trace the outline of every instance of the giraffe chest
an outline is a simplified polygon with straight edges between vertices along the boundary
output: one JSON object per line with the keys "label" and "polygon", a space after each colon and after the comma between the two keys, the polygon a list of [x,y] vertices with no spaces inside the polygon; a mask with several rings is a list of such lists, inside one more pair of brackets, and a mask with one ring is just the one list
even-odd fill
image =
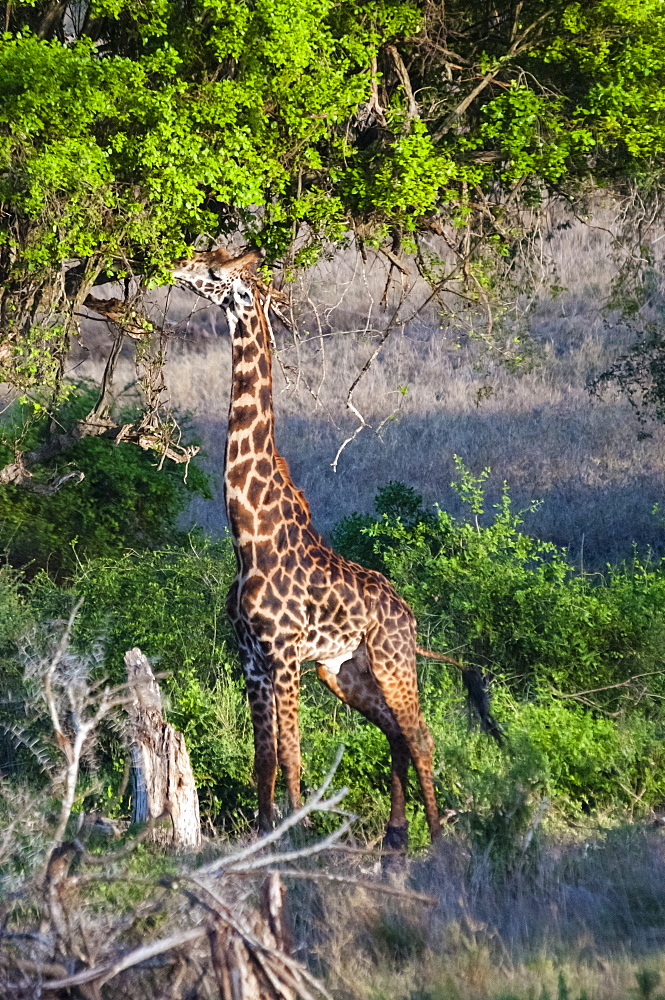
{"label": "giraffe chest", "polygon": [[240,619],[245,629],[267,649],[271,647],[292,648],[296,660],[324,662],[332,673],[337,673],[342,663],[349,659],[363,640],[369,625],[368,608],[360,597],[346,588],[312,585],[305,581],[282,586],[281,578],[252,573],[247,577],[238,579],[237,597],[230,602],[231,618]]}

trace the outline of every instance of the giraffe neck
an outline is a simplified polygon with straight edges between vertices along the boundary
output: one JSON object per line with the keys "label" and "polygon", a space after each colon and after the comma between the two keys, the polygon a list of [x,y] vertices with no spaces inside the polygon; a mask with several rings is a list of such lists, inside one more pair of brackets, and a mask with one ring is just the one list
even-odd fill
{"label": "giraffe neck", "polygon": [[232,378],[225,466],[225,497],[228,521],[241,567],[247,567],[255,558],[255,543],[271,538],[275,529],[265,512],[277,509],[287,484],[282,474],[283,465],[275,450],[272,387],[272,363],[267,321],[255,300],[246,309],[228,312],[232,336]]}

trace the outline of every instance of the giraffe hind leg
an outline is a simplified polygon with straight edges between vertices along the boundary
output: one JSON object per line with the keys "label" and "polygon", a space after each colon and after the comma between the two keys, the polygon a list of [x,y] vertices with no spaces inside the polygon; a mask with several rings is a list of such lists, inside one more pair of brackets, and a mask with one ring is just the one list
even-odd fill
{"label": "giraffe hind leg", "polygon": [[366,718],[384,732],[388,740],[391,753],[391,806],[386,835],[386,846],[396,850],[405,850],[407,845],[408,827],[405,810],[409,759],[411,755],[407,742],[400,731],[394,715],[386,703],[385,699],[370,670],[366,650],[363,644],[356,652],[352,658],[344,662],[336,674],[328,670],[324,664],[318,664],[317,676],[340,700],[357,710]]}
{"label": "giraffe hind leg", "polygon": [[426,817],[431,839],[435,840],[440,834],[440,823],[434,790],[433,767],[433,740],[421,712],[418,692],[415,653],[411,630],[405,627],[403,635],[398,631],[388,634],[379,628],[367,643],[367,653],[371,671],[388,707],[394,716],[399,731],[406,743],[417,774],[423,797]]}

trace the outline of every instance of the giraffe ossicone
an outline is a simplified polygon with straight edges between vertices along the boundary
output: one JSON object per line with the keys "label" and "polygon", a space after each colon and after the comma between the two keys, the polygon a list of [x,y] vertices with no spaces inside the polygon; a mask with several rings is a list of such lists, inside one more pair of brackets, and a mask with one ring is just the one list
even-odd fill
{"label": "giraffe ossicone", "polygon": [[267,829],[272,825],[275,778],[278,762],[283,769],[292,808],[300,806],[301,757],[298,724],[298,703],[301,662],[316,661],[318,678],[345,703],[356,709],[385,733],[391,750],[391,806],[386,845],[405,849],[408,827],[405,808],[408,766],[412,760],[420,783],[430,835],[434,840],[440,832],[432,769],[432,739],[420,709],[416,671],[416,622],[410,609],[383,575],[346,560],[331,549],[312,525],[307,501],[291,480],[287,464],[275,449],[269,321],[251,270],[261,257],[255,250],[235,258],[220,250],[197,254],[173,267],[173,278],[226,309],[232,340],[232,376],[224,481],[226,509],[237,561],[237,574],[228,597],[227,608],[236,632],[252,715],[260,828]]}

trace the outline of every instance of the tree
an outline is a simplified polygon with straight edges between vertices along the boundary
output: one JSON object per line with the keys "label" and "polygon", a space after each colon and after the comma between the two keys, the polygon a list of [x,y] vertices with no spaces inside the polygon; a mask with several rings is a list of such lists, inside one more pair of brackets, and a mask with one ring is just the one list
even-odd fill
{"label": "tree", "polygon": [[[155,330],[141,311],[138,284],[166,282],[168,264],[197,239],[214,240],[239,233],[287,271],[310,264],[325,246],[343,244],[353,234],[362,253],[372,248],[399,269],[410,252],[437,297],[451,291],[487,315],[486,335],[492,337],[494,276],[515,267],[529,234],[524,215],[552,196],[576,198],[591,186],[653,181],[662,167],[664,147],[665,15],[658,0],[600,0],[592,4],[527,0],[473,3],[469,0],[229,0],[64,0],[0,4],[5,31],[0,41],[0,326],[0,375],[16,393],[53,407],[63,390],[63,363],[82,308],[98,309],[110,325],[109,363],[98,401],[72,435],[117,437],[110,390],[115,360],[125,337],[133,337],[158,370],[161,358]],[[145,381],[146,417],[123,429],[123,439],[186,461],[175,442],[154,384]],[[43,455],[17,458],[0,472],[0,482],[29,486]],[[94,295],[95,284],[120,281],[124,297],[101,301]],[[435,252],[421,237],[435,232],[444,251]],[[53,433],[55,450],[69,447]]]}

